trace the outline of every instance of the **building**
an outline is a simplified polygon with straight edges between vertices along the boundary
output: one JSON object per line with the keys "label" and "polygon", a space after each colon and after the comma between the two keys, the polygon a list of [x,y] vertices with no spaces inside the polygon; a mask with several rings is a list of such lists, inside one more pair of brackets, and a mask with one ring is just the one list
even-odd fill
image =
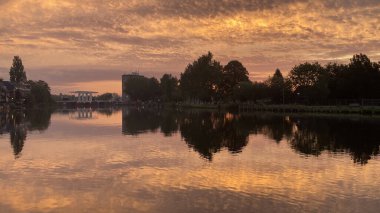
{"label": "building", "polygon": [[122,101],[125,102],[129,100],[129,98],[127,94],[126,88],[126,84],[127,85],[129,80],[137,78],[139,78],[144,77],[137,72],[131,72],[133,73],[129,74],[122,75]]}
{"label": "building", "polygon": [[8,81],[0,81],[0,103],[8,103],[12,101],[15,98],[16,88],[15,84]]}
{"label": "building", "polygon": [[17,100],[22,101],[24,101],[28,93],[30,93],[30,89],[28,84],[24,83],[17,84],[9,81],[0,81],[0,104],[12,103],[13,102]]}

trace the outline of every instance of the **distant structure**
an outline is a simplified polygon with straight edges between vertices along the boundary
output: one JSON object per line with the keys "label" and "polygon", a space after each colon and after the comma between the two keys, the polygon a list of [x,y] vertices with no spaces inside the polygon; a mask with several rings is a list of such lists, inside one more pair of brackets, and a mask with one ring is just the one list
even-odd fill
{"label": "distant structure", "polygon": [[77,103],[92,103],[93,99],[93,94],[97,94],[97,92],[89,91],[73,91],[75,92],[70,92],[77,95],[76,99]]}
{"label": "distant structure", "polygon": [[131,72],[133,73],[129,74],[122,75],[122,101],[125,102],[129,100],[129,98],[126,92],[126,85],[127,85],[129,80],[132,79],[144,77],[137,72]]}
{"label": "distant structure", "polygon": [[4,81],[0,80],[0,104],[4,104],[13,103],[18,100],[24,101],[27,95],[31,93],[30,85],[26,83],[16,83],[8,81]]}

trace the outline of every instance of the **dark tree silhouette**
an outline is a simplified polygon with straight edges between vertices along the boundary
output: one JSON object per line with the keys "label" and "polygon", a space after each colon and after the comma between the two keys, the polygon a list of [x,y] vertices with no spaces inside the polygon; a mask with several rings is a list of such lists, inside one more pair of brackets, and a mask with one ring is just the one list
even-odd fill
{"label": "dark tree silhouette", "polygon": [[169,74],[164,74],[160,80],[160,84],[162,93],[163,100],[168,102],[172,101],[179,100],[180,96],[179,91],[179,83],[178,79]]}
{"label": "dark tree silhouette", "polygon": [[26,98],[27,105],[31,107],[39,105],[40,106],[48,106],[52,104],[53,100],[50,92],[50,88],[48,84],[44,81],[38,80],[40,81],[33,81],[29,80],[28,83],[30,87],[30,94]]}
{"label": "dark tree silhouette", "polygon": [[215,100],[220,89],[219,87],[222,77],[222,66],[219,61],[214,60],[211,51],[207,54],[202,56],[195,61],[191,64],[189,64],[185,70],[181,75],[180,82],[180,87],[183,94],[185,98],[190,99],[196,99],[204,101],[208,101]]}
{"label": "dark tree silhouette", "polygon": [[290,72],[289,77],[290,81],[294,90],[297,95],[299,95],[303,98],[308,102],[315,103],[320,103],[329,96],[328,81],[328,77],[327,73],[323,67],[317,62],[312,64],[307,62],[294,67]]}
{"label": "dark tree silhouette", "polygon": [[9,71],[10,77],[10,81],[15,83],[26,82],[27,80],[26,73],[25,73],[23,64],[21,58],[18,56],[14,56],[12,67],[10,69],[10,73]]}
{"label": "dark tree silhouette", "polygon": [[223,95],[223,99],[231,96],[233,91],[233,88],[241,82],[249,82],[249,74],[247,70],[243,65],[241,62],[234,60],[235,61],[230,61],[223,69],[223,77],[220,88],[222,90],[221,93]]}
{"label": "dark tree silhouette", "polygon": [[125,87],[126,94],[128,94],[131,100],[136,101],[143,101],[154,100],[159,98],[161,94],[160,85],[157,79],[155,78],[148,78],[141,76],[137,77],[139,78],[130,78],[126,84],[126,89]]}
{"label": "dark tree silhouette", "polygon": [[114,95],[115,94],[109,93],[105,93],[103,94],[102,94],[96,97],[97,100],[109,101],[113,99]]}
{"label": "dark tree silhouette", "polygon": [[270,93],[271,97],[273,103],[280,104],[278,103],[284,104],[284,103],[289,101],[290,100],[291,92],[291,86],[290,82],[285,79],[279,69],[276,69],[275,73],[274,74],[269,80]]}
{"label": "dark tree silhouette", "polygon": [[349,64],[329,63],[323,66],[317,62],[311,63],[307,62],[294,66],[287,77],[284,77],[279,69],[275,71],[274,75],[264,82],[251,82],[248,77],[248,72],[241,62],[235,60],[230,62],[224,67],[217,61],[213,59],[213,54],[209,53],[200,57],[195,61],[187,66],[179,81],[174,77],[169,74],[163,75],[159,82],[155,79],[149,79],[141,76],[130,80],[127,84],[127,94],[134,100],[139,100],[144,101],[161,99],[166,102],[186,100],[223,102],[238,101],[259,101],[263,103],[269,103],[270,101],[274,104],[293,103],[300,103],[318,105],[329,104],[332,98],[337,104],[340,99],[380,99],[380,64],[372,62],[365,54],[354,55]]}

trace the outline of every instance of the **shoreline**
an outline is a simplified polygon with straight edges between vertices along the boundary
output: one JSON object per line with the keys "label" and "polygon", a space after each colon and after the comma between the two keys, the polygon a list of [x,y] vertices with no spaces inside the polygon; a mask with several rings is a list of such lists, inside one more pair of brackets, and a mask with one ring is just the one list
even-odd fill
{"label": "shoreline", "polygon": [[372,115],[380,115],[380,106],[318,106],[296,105],[263,105],[243,104],[239,104],[239,111],[262,111],[279,112],[302,113],[328,114],[351,114]]}
{"label": "shoreline", "polygon": [[268,112],[291,113],[301,113],[324,114],[336,114],[359,115],[380,115],[380,106],[323,106],[293,105],[271,105],[249,104],[242,103],[240,104],[188,104],[176,105],[177,107],[182,108],[207,109],[217,109],[230,110],[228,109],[236,110],[239,112]]}
{"label": "shoreline", "polygon": [[[74,106],[70,106],[66,109],[86,108],[90,108],[94,109],[101,108],[109,108],[115,107],[120,108],[124,107],[151,108],[158,108],[189,109],[220,110],[233,111],[241,113],[244,112],[264,112],[287,113],[296,113],[319,114],[330,114],[359,115],[380,116],[380,106],[346,106],[348,105],[340,106],[324,106],[294,105],[272,105],[254,104],[242,103],[238,104],[230,103],[213,104],[195,103],[197,104],[189,103],[155,103],[146,104],[140,103],[142,104],[109,104],[102,106],[84,105]],[[0,106],[0,110],[9,109],[16,109],[27,110],[50,109],[65,109],[66,107],[57,105],[42,107],[42,106],[30,108],[26,107],[17,108],[1,105]]]}

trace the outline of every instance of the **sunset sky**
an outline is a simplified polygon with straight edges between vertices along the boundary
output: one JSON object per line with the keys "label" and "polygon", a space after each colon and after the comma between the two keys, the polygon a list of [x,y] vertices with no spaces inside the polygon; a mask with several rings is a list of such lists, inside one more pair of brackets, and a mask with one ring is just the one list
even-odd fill
{"label": "sunset sky", "polygon": [[278,67],[286,74],[296,63],[318,60],[322,63],[334,61],[347,63],[352,54],[365,53],[374,61],[380,61],[380,0],[233,0],[6,0],[0,0],[0,78],[7,79],[13,56],[17,55],[21,56],[29,79],[48,81],[54,93],[73,91],[78,89],[121,93],[121,74],[139,70],[142,75],[159,77],[166,72],[177,76],[184,71],[185,67],[199,56],[210,51],[224,64],[233,59],[240,60],[247,68],[253,81],[262,81]]}

